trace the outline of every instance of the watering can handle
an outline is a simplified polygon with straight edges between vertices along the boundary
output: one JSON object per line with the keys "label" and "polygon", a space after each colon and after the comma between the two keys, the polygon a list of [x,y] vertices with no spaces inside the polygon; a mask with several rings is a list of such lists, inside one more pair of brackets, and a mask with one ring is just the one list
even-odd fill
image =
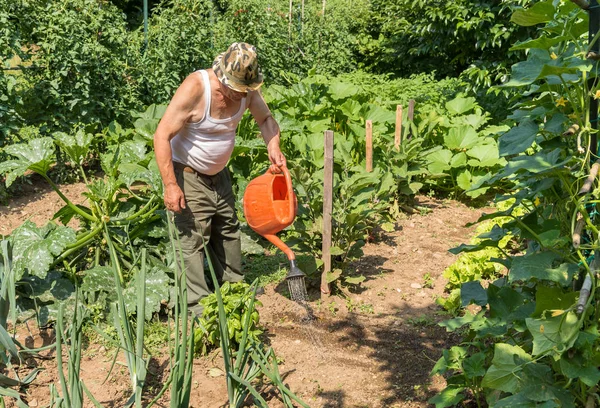
{"label": "watering can handle", "polygon": [[[294,198],[293,200],[294,194],[292,184],[291,175],[287,167],[285,165],[280,167],[281,168],[286,181],[287,189],[287,193],[290,205],[290,209],[289,213],[292,217],[296,210],[295,203]],[[286,220],[286,222],[290,222],[293,220]],[[269,170],[266,171],[270,171],[270,168]],[[271,173],[274,174],[276,173]]]}

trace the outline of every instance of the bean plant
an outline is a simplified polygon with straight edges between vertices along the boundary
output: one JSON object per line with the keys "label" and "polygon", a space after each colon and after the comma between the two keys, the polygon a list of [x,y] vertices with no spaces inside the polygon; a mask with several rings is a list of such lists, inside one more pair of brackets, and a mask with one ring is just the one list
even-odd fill
{"label": "bean plant", "polygon": [[[490,283],[474,281],[461,286],[462,305],[473,303],[480,306],[480,311],[453,319],[443,324],[449,331],[461,330],[466,336],[463,343],[445,351],[432,372],[449,375],[448,386],[430,401],[440,407],[454,405],[467,398],[472,398],[480,406],[485,404],[495,407],[522,406],[593,406],[597,400],[597,385],[600,380],[597,325],[599,309],[597,284],[599,239],[596,206],[598,200],[597,151],[592,142],[597,131],[590,117],[590,101],[598,97],[597,63],[586,58],[597,36],[588,41],[588,15],[573,3],[542,1],[529,8],[515,11],[511,19],[516,24],[538,28],[537,37],[513,45],[512,50],[528,50],[527,59],[513,66],[511,80],[505,85],[519,88],[523,94],[508,122],[510,129],[499,137],[499,154],[507,160],[506,167],[486,180],[487,186],[500,182],[511,183],[515,193],[498,196],[498,200],[515,200],[508,208],[481,217],[479,221],[494,220],[499,224],[474,247],[496,246],[509,234],[520,238],[522,244],[517,252],[504,253],[496,260],[508,269],[507,275]],[[474,249],[462,245],[462,250]]]}

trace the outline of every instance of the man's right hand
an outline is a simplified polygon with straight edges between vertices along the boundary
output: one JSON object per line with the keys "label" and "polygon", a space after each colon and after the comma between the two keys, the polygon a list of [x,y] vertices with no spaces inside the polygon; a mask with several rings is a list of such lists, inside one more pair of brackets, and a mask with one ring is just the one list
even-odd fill
{"label": "man's right hand", "polygon": [[164,201],[166,209],[175,213],[179,213],[186,208],[185,201],[185,197],[183,192],[177,184],[173,183],[165,187],[164,196]]}

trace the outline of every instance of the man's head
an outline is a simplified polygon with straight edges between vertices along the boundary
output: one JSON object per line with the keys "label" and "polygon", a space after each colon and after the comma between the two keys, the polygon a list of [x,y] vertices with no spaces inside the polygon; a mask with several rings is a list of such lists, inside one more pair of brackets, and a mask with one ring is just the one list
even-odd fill
{"label": "man's head", "polygon": [[258,65],[256,48],[248,43],[233,43],[225,52],[218,55],[213,64],[213,69],[220,82],[228,88],[234,91],[243,93],[257,89],[263,84],[263,77]]}

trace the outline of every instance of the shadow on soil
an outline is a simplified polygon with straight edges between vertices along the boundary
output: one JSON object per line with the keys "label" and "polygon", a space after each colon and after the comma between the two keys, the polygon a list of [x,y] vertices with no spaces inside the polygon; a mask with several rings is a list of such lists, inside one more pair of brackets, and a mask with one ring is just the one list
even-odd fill
{"label": "shadow on soil", "polygon": [[[437,325],[437,322],[445,319],[434,318],[430,309],[406,308],[397,308],[387,315],[372,317],[350,313],[345,319],[329,322],[325,321],[319,324],[328,332],[337,333],[336,344],[329,344],[339,350],[354,351],[377,363],[386,383],[386,394],[380,399],[381,406],[392,406],[399,403],[414,401],[426,401],[437,393],[426,386],[431,382],[430,371],[441,356],[442,350],[457,344],[461,339]],[[342,389],[334,392],[325,392],[318,394],[328,402],[323,407],[343,407],[345,393]],[[420,316],[415,318],[406,316]]]}

